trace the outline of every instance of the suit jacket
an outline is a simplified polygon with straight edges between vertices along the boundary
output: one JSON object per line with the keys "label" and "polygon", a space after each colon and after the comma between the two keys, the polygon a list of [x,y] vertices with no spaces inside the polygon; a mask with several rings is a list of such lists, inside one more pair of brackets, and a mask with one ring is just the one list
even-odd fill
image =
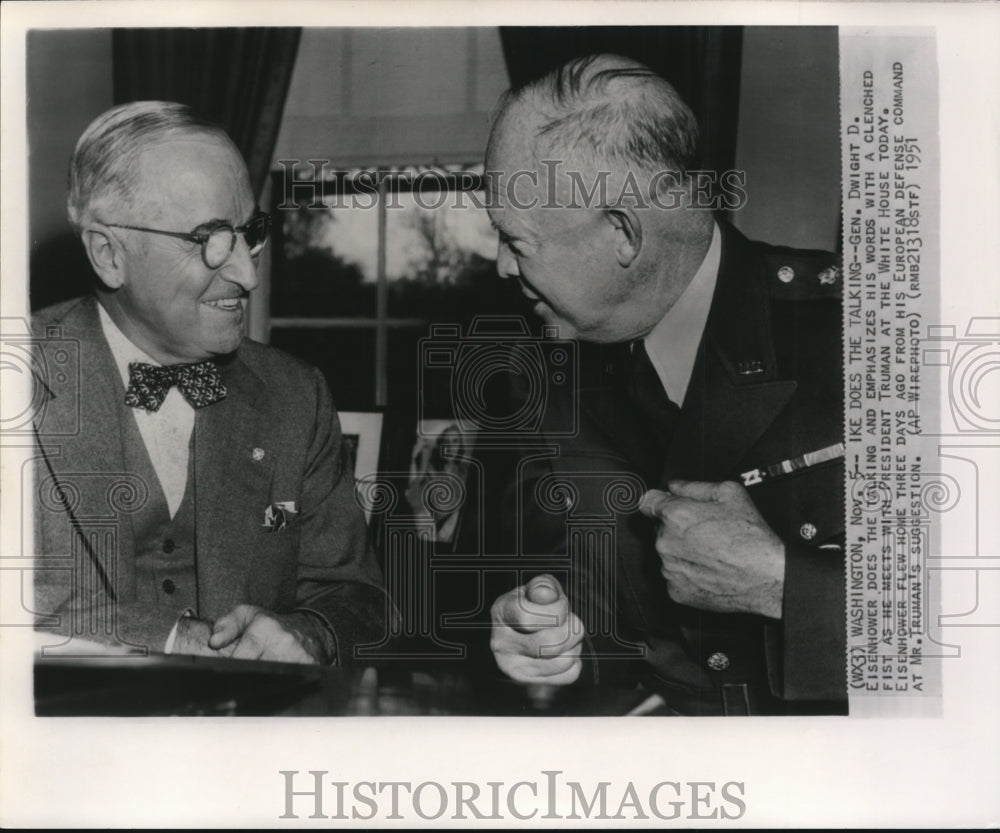
{"label": "suit jacket", "polygon": [[[306,608],[324,617],[337,637],[339,661],[349,661],[354,644],[382,638],[387,608],[380,571],[369,549],[363,515],[355,500],[353,479],[341,469],[341,432],[327,384],[318,370],[273,349],[245,339],[234,354],[217,362],[228,393],[224,400],[196,412],[188,490],[193,488],[198,615],[211,621],[243,602],[280,612]],[[69,635],[72,621],[97,623],[80,636],[161,650],[177,613],[152,610],[137,603],[131,513],[150,496],[148,486],[125,466],[122,381],[100,326],[96,299],[87,296],[40,311],[32,321],[46,371],[37,394],[36,430],[41,453],[36,465],[36,608],[42,624]],[[263,521],[268,506],[293,500],[298,514],[288,514],[285,528],[272,532]],[[117,619],[109,633],[107,611],[114,611]]]}
{"label": "suit jacket", "polygon": [[[570,537],[576,533],[578,554],[562,570],[573,607],[588,627],[591,680],[641,679],[682,713],[842,712],[846,698],[843,459],[839,457],[803,467],[777,465],[843,442],[840,276],[829,253],[786,249],[749,241],[729,225],[723,223],[720,274],[689,388],[665,459],[651,460],[627,392],[620,346],[581,345],[579,398],[555,395],[545,418],[548,427],[577,425],[572,437],[558,440],[558,455],[522,467],[517,500],[528,552],[566,554]],[[715,615],[671,602],[654,547],[655,525],[633,510],[643,487],[663,487],[670,478],[745,482],[756,507],[785,544],[786,559],[783,616],[780,623],[749,615]],[[560,479],[570,484],[572,498],[562,516],[542,499]],[[578,535],[581,521],[615,518],[597,546]],[[776,476],[766,477],[770,466],[779,467]]]}

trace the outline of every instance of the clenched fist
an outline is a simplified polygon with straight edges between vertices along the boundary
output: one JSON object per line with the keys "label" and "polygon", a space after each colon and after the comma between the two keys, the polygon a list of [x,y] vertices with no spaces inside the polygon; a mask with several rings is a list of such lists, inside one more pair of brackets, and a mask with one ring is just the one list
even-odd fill
{"label": "clenched fist", "polygon": [[785,562],[784,545],[763,519],[744,488],[735,482],[669,481],[667,492],[652,489],[644,495],[640,509],[648,517],[659,522],[656,546],[670,597],[676,602],[707,611],[727,613],[753,613],[776,619],[781,619]]}
{"label": "clenched fist", "polygon": [[499,668],[515,681],[532,684],[568,685],[578,678],[582,665],[580,657],[584,628],[579,618],[569,610],[569,601],[558,582],[551,575],[541,575],[499,597],[491,608],[492,623],[491,648]]}

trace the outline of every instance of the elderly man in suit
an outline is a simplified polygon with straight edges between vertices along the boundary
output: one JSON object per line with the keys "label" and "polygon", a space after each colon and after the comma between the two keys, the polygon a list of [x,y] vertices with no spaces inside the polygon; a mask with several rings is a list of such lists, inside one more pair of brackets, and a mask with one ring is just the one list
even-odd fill
{"label": "elderly man in suit", "polygon": [[40,625],[72,638],[63,649],[95,641],[123,646],[305,663],[349,662],[356,644],[382,638],[387,605],[350,474],[341,468],[341,432],[328,387],[318,370],[243,336],[247,295],[257,285],[256,262],[269,234],[269,217],[256,211],[245,163],[225,132],[176,103],[148,101],[119,105],[96,118],[79,139],[71,163],[68,210],[97,278],[92,295],[42,310],[32,322],[46,367],[56,368],[59,350],[78,355],[81,389],[60,388],[54,373],[44,379],[36,430],[40,445],[36,498],[36,605]]}
{"label": "elderly man in suit", "polygon": [[[581,381],[575,397],[555,397],[542,430],[558,438],[558,455],[521,466],[515,511],[530,553],[553,553],[555,568],[503,593],[493,605],[491,648],[499,669],[518,682],[559,686],[622,678],[661,697],[664,713],[721,715],[842,711],[846,700],[840,276],[832,255],[752,243],[712,212],[689,169],[698,137],[693,114],[667,82],[637,62],[605,54],[573,61],[502,100],[486,151],[491,217],[499,233],[498,273],[519,283],[537,315],[580,343]],[[613,542],[574,559],[566,522],[538,497],[554,476],[573,485],[575,518],[608,515],[605,486],[617,477],[651,487],[630,511],[618,511]]]}

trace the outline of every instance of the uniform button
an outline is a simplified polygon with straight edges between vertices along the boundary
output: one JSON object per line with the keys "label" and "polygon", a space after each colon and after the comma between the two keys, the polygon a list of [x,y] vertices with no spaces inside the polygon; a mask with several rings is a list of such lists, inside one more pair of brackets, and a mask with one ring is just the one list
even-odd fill
{"label": "uniform button", "polygon": [[167,579],[162,582],[162,588],[167,595],[175,593],[176,586],[173,581],[169,579]]}
{"label": "uniform button", "polygon": [[811,523],[805,523],[800,528],[800,536],[805,540],[811,540],[817,536],[817,527]]}
{"label": "uniform button", "polygon": [[176,548],[176,546],[172,539],[167,539],[162,543],[162,548],[163,552],[168,553],[172,553]]}
{"label": "uniform button", "polygon": [[724,671],[729,667],[730,661],[727,655],[722,652],[715,652],[708,657],[707,662],[708,667],[714,671]]}
{"label": "uniform button", "polygon": [[795,273],[792,267],[785,265],[780,268],[777,273],[777,276],[780,281],[784,283],[790,283],[795,277]]}

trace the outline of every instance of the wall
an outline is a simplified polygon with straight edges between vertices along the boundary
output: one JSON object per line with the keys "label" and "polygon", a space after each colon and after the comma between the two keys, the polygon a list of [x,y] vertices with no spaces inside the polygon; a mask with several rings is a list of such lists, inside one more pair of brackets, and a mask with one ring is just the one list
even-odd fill
{"label": "wall", "polygon": [[832,250],[838,249],[840,200],[839,94],[837,31],[835,27],[748,27],[744,33],[741,96],[735,167],[747,171],[748,204],[734,216],[735,225],[749,237],[783,245]]}
{"label": "wall", "polygon": [[32,284],[31,301],[34,308],[80,292],[89,277],[89,269],[80,244],[73,236],[67,220],[65,207],[68,162],[77,138],[95,116],[112,106],[111,37],[109,29],[37,31],[29,32],[27,50],[27,108],[29,155],[29,225]]}
{"label": "wall", "polygon": [[343,167],[377,164],[475,162],[481,159],[487,138],[490,111],[509,83],[497,28],[345,29],[315,29],[304,30],[273,159],[334,159]]}

